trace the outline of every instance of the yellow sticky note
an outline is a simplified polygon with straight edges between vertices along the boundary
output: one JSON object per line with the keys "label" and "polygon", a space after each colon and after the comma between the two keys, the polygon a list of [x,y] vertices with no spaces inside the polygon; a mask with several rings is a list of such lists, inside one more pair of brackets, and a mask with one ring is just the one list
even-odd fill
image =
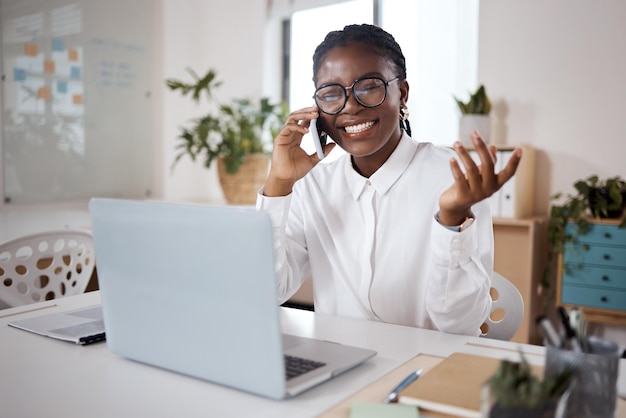
{"label": "yellow sticky note", "polygon": [[413,406],[394,403],[387,404],[383,403],[373,403],[356,401],[352,404],[350,418],[419,418],[419,413],[417,407]]}

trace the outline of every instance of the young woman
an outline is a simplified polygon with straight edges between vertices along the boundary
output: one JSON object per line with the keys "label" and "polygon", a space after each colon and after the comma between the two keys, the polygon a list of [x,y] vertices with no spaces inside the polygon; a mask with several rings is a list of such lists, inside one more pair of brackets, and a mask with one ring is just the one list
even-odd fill
{"label": "young woman", "polygon": [[[409,135],[407,100],[409,91],[403,53],[393,37],[378,27],[370,25],[352,25],[328,34],[313,56],[314,106],[294,111],[275,140],[270,173],[257,201],[257,209],[269,212],[274,227],[278,296],[281,304],[295,293],[305,278],[312,275],[315,309],[320,312],[432,329],[453,333],[478,335],[480,326],[490,311],[489,289],[493,267],[493,230],[487,199],[513,176],[521,157],[521,150],[516,150],[504,170],[494,173],[495,149],[488,148],[476,132],[471,139],[481,162],[477,165],[458,141],[454,143],[453,150],[414,140]],[[308,154],[299,146],[313,119],[318,119],[317,126],[348,154],[330,164],[320,164],[317,154]],[[336,145],[331,143],[326,148],[327,154]]]}

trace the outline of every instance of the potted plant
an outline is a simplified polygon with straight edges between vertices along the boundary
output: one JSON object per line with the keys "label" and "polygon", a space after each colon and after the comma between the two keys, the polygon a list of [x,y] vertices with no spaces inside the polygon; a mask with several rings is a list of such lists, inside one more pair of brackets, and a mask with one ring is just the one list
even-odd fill
{"label": "potted plant", "polygon": [[521,362],[514,362],[507,360],[503,360],[493,376],[486,382],[485,389],[487,394],[485,407],[488,408],[488,418],[519,418],[554,417],[559,401],[570,385],[572,374],[568,367],[555,376],[546,376],[542,380],[534,374],[532,369],[524,356],[520,352]]}
{"label": "potted plant", "polygon": [[489,143],[491,131],[491,120],[489,115],[491,110],[491,102],[486,92],[486,88],[481,84],[474,93],[470,93],[469,101],[465,102],[454,96],[455,100],[461,113],[461,117],[459,121],[459,138],[461,142],[471,145],[470,134],[474,130],[478,131],[485,142]]}
{"label": "potted plant", "polygon": [[[551,206],[548,222],[547,234],[549,247],[549,255],[548,259],[550,265],[556,256],[564,252],[565,246],[575,243],[578,236],[587,232],[590,219],[620,219],[619,228],[626,228],[626,219],[623,215],[626,207],[626,181],[619,176],[601,179],[596,174],[583,179],[578,180],[573,184],[576,194],[571,194],[555,193],[550,199],[563,202]],[[542,282],[544,289],[552,291],[549,266],[544,275]],[[546,292],[545,298],[549,299],[552,292]],[[575,226],[567,228],[568,223],[572,223]]]}
{"label": "potted plant", "polygon": [[188,156],[194,161],[199,158],[203,159],[204,166],[208,168],[217,160],[219,178],[227,201],[232,204],[245,204],[254,203],[256,193],[265,179],[267,172],[273,139],[281,128],[288,113],[287,105],[283,102],[272,104],[266,96],[255,102],[248,98],[233,99],[231,103],[223,104],[215,98],[215,91],[223,82],[218,81],[216,71],[210,68],[205,75],[200,77],[192,69],[186,69],[194,81],[186,82],[174,79],[166,79],[166,85],[171,91],[179,91],[184,97],[188,96],[198,105],[203,98],[209,103],[209,111],[203,116],[193,119],[189,127],[182,127],[177,147],[179,151],[175,158],[173,166],[184,156]]}

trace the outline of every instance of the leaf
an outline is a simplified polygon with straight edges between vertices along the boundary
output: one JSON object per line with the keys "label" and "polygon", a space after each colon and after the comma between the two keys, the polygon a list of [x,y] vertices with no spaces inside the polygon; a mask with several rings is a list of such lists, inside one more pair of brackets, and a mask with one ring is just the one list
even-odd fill
{"label": "leaf", "polygon": [[193,119],[188,127],[181,128],[181,133],[178,137],[179,143],[175,146],[181,152],[176,155],[173,166],[186,154],[193,160],[201,156],[205,166],[209,168],[216,157],[223,156],[227,158],[226,164],[228,172],[236,172],[243,161],[246,154],[266,152],[271,148],[273,138],[277,135],[288,115],[288,108],[285,102],[272,104],[269,98],[263,97],[257,102],[247,98],[234,98],[230,103],[221,104],[214,98],[214,92],[222,83],[217,80],[217,73],[211,68],[202,76],[198,76],[191,68],[186,69],[193,81],[189,83],[172,79],[165,80],[167,87],[174,91],[178,91],[184,96],[191,95],[191,99],[198,104],[202,96],[209,100],[210,112],[199,118]]}
{"label": "leaf", "polygon": [[481,84],[474,93],[470,93],[470,100],[466,103],[455,97],[454,98],[460,110],[462,115],[471,114],[481,114],[486,115],[490,113],[491,109],[491,103],[486,92],[486,88]]}

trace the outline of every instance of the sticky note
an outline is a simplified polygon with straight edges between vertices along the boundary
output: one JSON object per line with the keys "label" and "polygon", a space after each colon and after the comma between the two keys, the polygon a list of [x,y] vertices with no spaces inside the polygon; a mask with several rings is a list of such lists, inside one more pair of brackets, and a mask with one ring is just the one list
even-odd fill
{"label": "sticky note", "polygon": [[46,59],[44,62],[44,72],[50,74],[54,74],[55,72],[55,61],[50,59]]}
{"label": "sticky note", "polygon": [[413,406],[394,403],[387,404],[383,403],[375,403],[354,401],[351,408],[350,418],[378,418],[382,417],[389,418],[419,418],[419,413],[417,407]]}
{"label": "sticky note", "polygon": [[18,68],[14,68],[14,80],[20,82],[22,82],[26,80],[26,73],[25,69]]}
{"label": "sticky note", "polygon": [[24,54],[27,56],[37,56],[38,52],[38,48],[37,44],[30,42],[28,42],[24,44]]}
{"label": "sticky note", "polygon": [[81,71],[80,67],[74,66],[73,65],[70,69],[70,78],[75,79],[80,79],[81,77]]}
{"label": "sticky note", "polygon": [[52,39],[52,50],[55,51],[63,51],[65,48],[65,44],[63,40],[61,39]]}
{"label": "sticky note", "polygon": [[67,93],[68,91],[68,83],[64,81],[57,81],[57,92],[60,93]]}
{"label": "sticky note", "polygon": [[78,50],[74,48],[69,48],[68,51],[68,60],[70,61],[74,61],[74,62],[78,61]]}
{"label": "sticky note", "polygon": [[45,86],[38,88],[38,98],[46,100],[50,100],[51,98],[51,91],[49,87]]}
{"label": "sticky note", "polygon": [[75,105],[82,105],[83,103],[83,95],[81,94],[74,94],[72,97],[72,103]]}

